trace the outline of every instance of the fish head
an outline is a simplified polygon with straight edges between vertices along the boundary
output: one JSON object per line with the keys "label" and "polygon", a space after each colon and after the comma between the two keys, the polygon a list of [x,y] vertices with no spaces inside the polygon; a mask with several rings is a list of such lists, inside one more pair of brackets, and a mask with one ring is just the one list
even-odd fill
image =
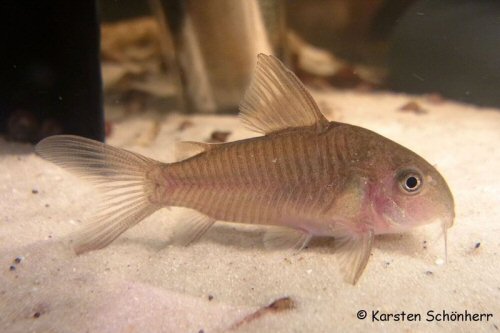
{"label": "fish head", "polygon": [[397,144],[390,142],[390,149],[386,150],[384,160],[379,161],[378,165],[383,167],[377,173],[377,179],[372,183],[371,198],[372,207],[376,213],[379,223],[377,233],[391,233],[404,232],[418,226],[435,222],[441,223],[444,233],[454,222],[454,200],[451,192],[443,176],[431,165],[421,157],[413,152]]}

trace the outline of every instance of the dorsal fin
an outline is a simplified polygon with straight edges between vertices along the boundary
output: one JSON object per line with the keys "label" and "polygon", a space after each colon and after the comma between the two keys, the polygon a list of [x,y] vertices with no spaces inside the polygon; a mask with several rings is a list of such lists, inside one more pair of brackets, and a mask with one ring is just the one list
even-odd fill
{"label": "dorsal fin", "polygon": [[318,130],[323,130],[329,123],[320,111],[315,101],[297,77],[281,63],[278,59],[271,55],[259,54],[256,68],[250,85],[240,105],[240,117],[245,125],[251,130],[266,134],[293,127],[311,126],[316,125]]}

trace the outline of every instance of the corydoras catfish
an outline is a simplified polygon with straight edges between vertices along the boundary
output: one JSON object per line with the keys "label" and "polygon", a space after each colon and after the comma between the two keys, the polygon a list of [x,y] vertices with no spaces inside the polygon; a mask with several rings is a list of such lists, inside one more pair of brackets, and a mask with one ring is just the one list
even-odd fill
{"label": "corydoras catfish", "polygon": [[162,207],[185,207],[190,212],[177,222],[179,230],[176,234],[179,241],[186,244],[198,239],[218,220],[271,226],[263,238],[266,245],[301,249],[315,236],[334,237],[346,281],[356,284],[368,261],[375,235],[404,232],[423,224],[439,221],[445,232],[454,222],[454,204],[452,195],[444,179],[435,168],[415,153],[384,137],[364,128],[337,122],[329,122],[320,111],[314,100],[296,76],[274,57],[260,54],[252,80],[240,106],[240,118],[247,127],[264,135],[248,139],[220,144],[184,142],[181,149],[190,156],[175,163],[162,163],[134,153],[81,137],[65,135],[48,137],[36,145],[36,150],[42,157],[95,182],[106,192],[108,200],[96,219],[73,238],[74,248],[77,253],[103,248],[122,233]]}

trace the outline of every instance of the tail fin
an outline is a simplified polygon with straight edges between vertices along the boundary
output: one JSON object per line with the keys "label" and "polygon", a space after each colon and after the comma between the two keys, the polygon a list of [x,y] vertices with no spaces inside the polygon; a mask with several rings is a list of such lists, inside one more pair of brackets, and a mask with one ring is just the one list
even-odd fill
{"label": "tail fin", "polygon": [[137,154],[82,137],[67,135],[50,136],[36,145],[36,152],[42,157],[78,175],[95,183],[105,193],[105,199],[96,216],[94,221],[77,233],[73,239],[73,247],[77,254],[105,247],[125,231],[153,213],[162,206],[153,203],[148,199],[156,187],[153,181],[147,178],[147,174],[161,163]]}

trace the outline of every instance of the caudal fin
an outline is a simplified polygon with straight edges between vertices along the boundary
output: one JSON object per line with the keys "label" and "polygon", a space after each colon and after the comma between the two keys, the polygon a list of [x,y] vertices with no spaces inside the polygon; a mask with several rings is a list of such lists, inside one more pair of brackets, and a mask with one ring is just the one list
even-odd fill
{"label": "caudal fin", "polygon": [[153,203],[148,199],[155,189],[155,184],[147,176],[149,172],[162,163],[123,149],[117,148],[92,140],[76,136],[66,135],[50,136],[38,143],[35,149],[40,156],[96,184],[105,193],[105,199],[93,221],[72,237],[73,247],[77,254],[105,247],[125,231],[153,213],[162,206]]}

